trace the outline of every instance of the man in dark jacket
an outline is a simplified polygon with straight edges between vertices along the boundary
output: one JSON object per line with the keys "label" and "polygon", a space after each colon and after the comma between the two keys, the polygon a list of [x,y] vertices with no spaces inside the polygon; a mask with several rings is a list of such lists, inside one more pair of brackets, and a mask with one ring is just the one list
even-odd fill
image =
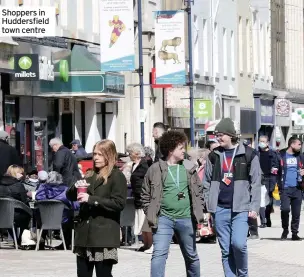
{"label": "man in dark jacket", "polygon": [[279,182],[278,183],[280,195],[281,205],[281,217],[283,232],[281,238],[282,240],[286,240],[289,233],[289,217],[290,209],[292,214],[291,225],[292,239],[297,241],[302,239],[298,235],[298,231],[299,227],[301,210],[302,198],[302,191],[301,186],[303,181],[304,171],[303,167],[304,163],[304,156],[300,153],[302,145],[302,142],[296,137],[291,137],[288,142],[288,148],[281,151],[280,156]]}
{"label": "man in dark jacket", "polygon": [[0,131],[0,155],[1,159],[0,166],[0,177],[1,177],[5,174],[7,170],[10,165],[17,165],[22,166],[22,163],[20,158],[16,149],[8,144],[8,137],[9,137],[8,133],[4,131]]}
{"label": "man in dark jacket", "polygon": [[159,141],[162,135],[165,131],[165,125],[161,122],[156,122],[153,126],[153,135],[152,133],[155,143],[156,147],[155,148],[155,155],[154,162],[158,162],[161,157],[162,157],[162,153],[160,151]]}
{"label": "man in dark jacket", "polygon": [[173,234],[177,234],[179,243],[185,260],[187,276],[192,277],[200,277],[200,263],[196,248],[195,223],[200,223],[204,220],[203,212],[202,189],[201,182],[196,172],[196,166],[189,168],[183,163],[185,150],[185,145],[187,138],[184,133],[176,131],[169,131],[164,133],[160,139],[160,150],[164,157],[149,168],[144,180],[142,192],[142,205],[149,224],[153,231],[153,251],[151,263],[151,277],[165,275],[165,266]]}
{"label": "man in dark jacket", "polygon": [[49,144],[52,149],[55,153],[53,163],[53,170],[61,174],[63,178],[63,183],[69,186],[76,182],[76,181],[81,179],[81,175],[78,166],[77,161],[75,157],[68,148],[64,147],[62,141],[58,138],[55,138],[51,139]]}
{"label": "man in dark jacket", "polygon": [[78,160],[79,159],[86,158],[88,155],[83,146],[81,145],[80,140],[76,140],[78,139],[71,141],[72,148],[72,152]]}
{"label": "man in dark jacket", "polygon": [[258,157],[253,149],[242,144],[238,144],[238,136],[233,121],[229,118],[223,118],[214,129],[220,146],[210,153],[205,165],[205,177],[203,181],[204,191],[204,198],[206,205],[207,211],[213,215],[217,235],[221,249],[222,255],[222,262],[225,276],[248,276],[248,253],[247,249],[248,217],[256,219],[259,211],[261,199],[261,171]]}
{"label": "man in dark jacket", "polygon": [[262,179],[261,184],[266,188],[269,199],[269,203],[265,207],[261,207],[260,210],[261,227],[271,227],[271,220],[270,216],[273,208],[273,198],[272,194],[274,190],[276,184],[278,180],[279,158],[278,154],[269,147],[269,140],[268,136],[260,136],[259,141],[259,149],[258,153],[262,172]]}

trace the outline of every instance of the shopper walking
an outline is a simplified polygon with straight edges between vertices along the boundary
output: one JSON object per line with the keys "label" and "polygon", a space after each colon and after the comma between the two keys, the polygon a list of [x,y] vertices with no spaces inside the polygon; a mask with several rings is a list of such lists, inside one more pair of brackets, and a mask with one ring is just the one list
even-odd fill
{"label": "shopper walking", "polygon": [[283,232],[281,236],[281,240],[286,240],[289,233],[289,218],[290,210],[292,215],[291,224],[292,240],[301,240],[298,234],[300,219],[302,199],[302,191],[301,187],[304,173],[304,156],[300,152],[302,146],[302,142],[296,137],[291,137],[288,142],[288,148],[280,152],[281,159],[280,161],[279,182],[278,184],[280,193],[281,207],[281,217]]}
{"label": "shopper walking", "polygon": [[176,131],[169,131],[164,133],[160,139],[160,150],[163,156],[159,161],[151,166],[146,174],[143,186],[142,199],[143,208],[153,233],[153,245],[154,247],[151,262],[151,277],[161,277],[165,276],[165,267],[173,234],[175,233],[183,254],[186,266],[186,276],[191,277],[200,277],[200,263],[196,248],[195,226],[197,222],[202,222],[204,218],[203,213],[202,190],[201,182],[196,172],[196,166],[190,169],[185,167],[183,163],[187,138],[184,133]]}
{"label": "shopper walking", "polygon": [[207,207],[207,211],[213,215],[214,219],[217,236],[222,252],[222,261],[225,277],[248,277],[248,260],[247,245],[248,223],[248,217],[256,218],[260,207],[261,191],[261,172],[258,157],[253,149],[238,143],[237,133],[233,121],[229,118],[224,118],[218,124],[215,129],[216,135],[220,146],[210,153],[206,163],[204,183],[204,197]]}
{"label": "shopper walking", "polygon": [[114,142],[107,140],[103,140],[95,144],[93,151],[93,156],[94,170],[89,173],[85,180],[88,185],[87,189],[87,193],[83,192],[77,193],[77,187],[82,181],[78,182],[67,191],[67,198],[71,201],[79,200],[80,204],[79,221],[75,228],[75,252],[77,256],[77,271],[78,277],[92,277],[94,266],[96,273],[96,277],[112,277],[112,266],[118,262],[118,257],[117,250],[120,246],[120,214],[125,205],[127,196],[127,185],[126,180],[122,172],[115,167],[117,156],[116,148]]}

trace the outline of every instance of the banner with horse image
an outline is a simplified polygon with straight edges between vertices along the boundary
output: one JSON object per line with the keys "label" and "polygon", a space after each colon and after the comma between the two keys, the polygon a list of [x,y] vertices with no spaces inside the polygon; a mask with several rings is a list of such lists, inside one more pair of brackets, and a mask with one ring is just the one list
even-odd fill
{"label": "banner with horse image", "polygon": [[156,84],[163,84],[184,85],[186,81],[185,58],[185,36],[184,15],[184,11],[179,10],[177,11],[159,11],[155,12],[155,41],[156,75]]}
{"label": "banner with horse image", "polygon": [[134,0],[122,0],[118,1],[108,0],[100,0],[100,49],[101,71],[105,72],[110,71],[114,72],[125,71],[133,71],[135,67],[134,31],[133,1]]}

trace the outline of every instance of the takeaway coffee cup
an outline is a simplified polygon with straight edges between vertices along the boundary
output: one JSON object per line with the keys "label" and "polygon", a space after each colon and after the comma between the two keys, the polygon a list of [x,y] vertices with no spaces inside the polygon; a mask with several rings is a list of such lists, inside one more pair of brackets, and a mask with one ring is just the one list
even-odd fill
{"label": "takeaway coffee cup", "polygon": [[75,185],[77,189],[77,194],[82,193],[87,193],[88,184],[87,183],[85,180],[82,180],[78,181]]}

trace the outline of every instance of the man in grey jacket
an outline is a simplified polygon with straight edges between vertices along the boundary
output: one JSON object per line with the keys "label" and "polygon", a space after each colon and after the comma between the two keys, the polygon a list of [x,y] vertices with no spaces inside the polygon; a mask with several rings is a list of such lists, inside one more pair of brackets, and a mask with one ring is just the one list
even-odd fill
{"label": "man in grey jacket", "polygon": [[184,133],[176,131],[169,131],[164,133],[160,139],[160,150],[163,156],[159,161],[153,164],[149,169],[144,180],[141,197],[143,209],[153,233],[153,253],[151,263],[151,277],[165,277],[165,266],[173,234],[175,233],[182,250],[186,266],[187,277],[200,277],[200,263],[196,248],[195,223],[203,221],[202,184],[196,172],[196,167],[188,168],[189,163],[183,163],[185,150],[185,145],[187,138]]}
{"label": "man in grey jacket", "polygon": [[247,245],[248,223],[248,217],[256,219],[260,207],[261,193],[261,173],[259,159],[254,150],[239,143],[233,121],[229,118],[223,118],[215,128],[216,136],[220,146],[210,153],[206,165],[204,183],[204,198],[207,210],[214,218],[215,225],[218,239],[222,253],[222,260],[225,277],[248,277],[248,260]]}

